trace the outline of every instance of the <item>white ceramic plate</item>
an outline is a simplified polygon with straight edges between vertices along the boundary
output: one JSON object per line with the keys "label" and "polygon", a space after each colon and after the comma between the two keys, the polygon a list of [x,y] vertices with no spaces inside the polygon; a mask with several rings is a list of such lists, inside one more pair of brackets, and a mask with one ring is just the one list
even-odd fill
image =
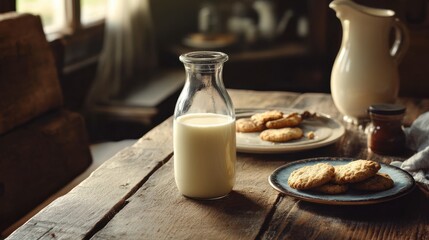
{"label": "white ceramic plate", "polygon": [[388,174],[394,182],[394,187],[385,191],[375,192],[368,192],[349,189],[345,194],[332,195],[308,191],[302,191],[291,188],[288,184],[287,181],[292,171],[302,167],[319,163],[328,163],[334,166],[345,164],[356,159],[346,158],[334,158],[324,157],[322,158],[314,158],[297,161],[284,165],[278,168],[270,175],[268,180],[271,186],[277,190],[285,194],[305,201],[323,204],[336,205],[364,205],[378,203],[392,200],[405,195],[411,192],[415,186],[415,182],[412,176],[405,171],[397,167],[380,163],[381,165],[379,172]]}
{"label": "white ceramic plate", "polygon": [[[304,120],[300,126],[303,130],[305,136],[298,140],[289,141],[284,143],[275,143],[261,140],[259,137],[259,133],[236,133],[237,143],[237,151],[249,153],[283,153],[300,151],[322,147],[333,143],[343,136],[345,132],[344,126],[336,120],[331,118],[325,114],[317,113],[318,117]],[[247,118],[256,113],[268,111],[268,109],[248,109],[244,110],[238,109],[236,112],[236,119]],[[303,110],[287,108],[287,109],[275,108],[285,113],[297,112],[301,113]],[[307,139],[306,134],[311,131],[315,133],[315,139]]]}

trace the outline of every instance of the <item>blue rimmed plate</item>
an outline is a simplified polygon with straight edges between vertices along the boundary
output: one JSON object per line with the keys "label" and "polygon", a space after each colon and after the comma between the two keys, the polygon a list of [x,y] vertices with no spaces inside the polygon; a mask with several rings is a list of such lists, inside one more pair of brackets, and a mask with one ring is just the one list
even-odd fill
{"label": "blue rimmed plate", "polygon": [[343,194],[332,195],[307,191],[297,190],[292,188],[288,185],[287,181],[292,171],[302,167],[319,163],[328,163],[334,166],[346,164],[351,161],[356,160],[351,158],[335,158],[324,157],[320,158],[316,158],[306,159],[289,163],[278,168],[269,176],[269,184],[275,189],[285,194],[305,201],[323,204],[336,205],[362,205],[378,203],[392,200],[403,196],[411,192],[415,186],[415,182],[412,176],[405,171],[397,167],[380,163],[381,168],[378,172],[388,174],[394,182],[394,187],[385,191],[375,192],[370,192],[354,190],[351,189]]}

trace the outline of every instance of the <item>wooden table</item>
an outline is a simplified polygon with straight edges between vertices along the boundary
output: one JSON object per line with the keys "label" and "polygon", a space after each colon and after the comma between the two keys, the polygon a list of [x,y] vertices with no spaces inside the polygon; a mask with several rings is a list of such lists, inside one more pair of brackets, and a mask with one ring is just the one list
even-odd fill
{"label": "wooden table", "polygon": [[[399,156],[382,156],[371,153],[367,150],[365,133],[357,127],[347,126],[346,134],[338,142],[326,147],[297,153],[279,154],[237,154],[237,181],[233,191],[228,197],[213,201],[196,201],[181,196],[175,186],[173,167],[172,118],[170,118],[143,136],[134,146],[123,150],[104,164],[89,177],[65,196],[56,200],[12,234],[8,239],[429,239],[429,196],[419,188],[404,197],[380,204],[357,206],[332,206],[305,202],[279,193],[269,185],[267,178],[274,169],[286,163],[305,158],[327,156],[372,159],[387,163],[393,160],[404,160],[410,153]],[[291,107],[326,113],[337,119],[341,118],[333,103],[330,95],[314,93],[264,92],[229,90],[236,108],[253,107]],[[406,123],[410,123],[421,113],[429,110],[429,100],[399,99],[407,108]]]}

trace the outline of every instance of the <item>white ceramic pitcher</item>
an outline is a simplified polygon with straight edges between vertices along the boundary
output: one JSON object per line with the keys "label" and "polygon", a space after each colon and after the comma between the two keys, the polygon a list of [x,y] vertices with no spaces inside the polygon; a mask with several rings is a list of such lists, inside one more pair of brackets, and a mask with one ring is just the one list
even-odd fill
{"label": "white ceramic pitcher", "polygon": [[[339,111],[344,115],[344,119],[349,122],[358,123],[360,119],[367,119],[367,109],[371,104],[380,103],[392,103],[396,100],[399,90],[399,76],[397,67],[401,59],[408,47],[409,37],[406,27],[394,16],[396,12],[386,9],[379,9],[363,6],[349,0],[334,0],[328,6],[336,11],[336,15],[341,21],[343,32],[341,47],[334,63],[331,75],[331,91],[334,102]],[[393,28],[396,36],[392,46],[389,42],[389,35]]]}

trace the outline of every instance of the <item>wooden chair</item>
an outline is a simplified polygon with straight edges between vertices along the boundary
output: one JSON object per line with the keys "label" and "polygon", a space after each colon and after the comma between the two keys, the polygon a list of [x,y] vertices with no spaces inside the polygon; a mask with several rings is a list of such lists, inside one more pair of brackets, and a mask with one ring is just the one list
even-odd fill
{"label": "wooden chair", "polygon": [[40,17],[28,14],[6,13],[0,15],[0,231],[4,229],[19,219],[88,168],[92,161],[84,120],[80,114],[66,110],[62,104],[62,94],[58,79],[54,58],[42,28]]}

